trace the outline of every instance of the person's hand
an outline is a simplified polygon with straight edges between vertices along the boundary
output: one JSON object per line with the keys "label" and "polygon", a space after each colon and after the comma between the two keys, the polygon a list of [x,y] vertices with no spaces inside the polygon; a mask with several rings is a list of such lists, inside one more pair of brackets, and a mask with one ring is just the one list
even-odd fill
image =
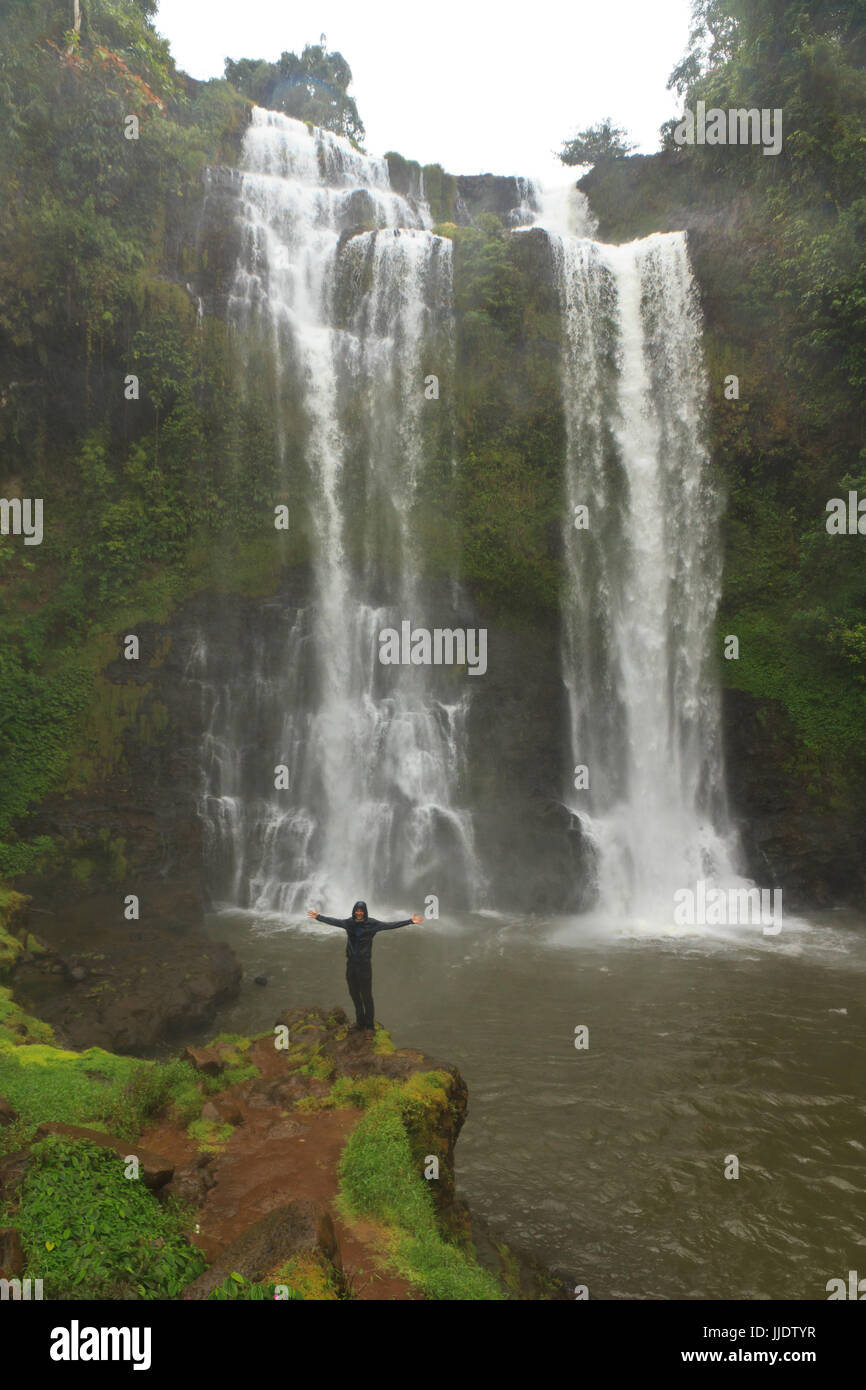
{"label": "person's hand", "polygon": [[314,919],[318,917],[317,911],[312,910],[308,910],[307,916]]}
{"label": "person's hand", "polygon": [[411,920],[415,924],[421,924],[425,920],[422,914],[414,913]]}

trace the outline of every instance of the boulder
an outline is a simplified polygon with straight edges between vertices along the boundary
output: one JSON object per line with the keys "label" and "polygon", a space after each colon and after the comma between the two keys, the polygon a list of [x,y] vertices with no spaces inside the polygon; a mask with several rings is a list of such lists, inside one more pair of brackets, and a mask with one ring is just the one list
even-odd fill
{"label": "boulder", "polygon": [[126,1142],[103,1132],[57,1122],[43,1122],[37,1130],[33,1140],[38,1141],[51,1135],[74,1140],[87,1140],[103,1148],[111,1149],[122,1159],[135,1155],[138,1159],[141,1179],[150,1190],[158,1190],[173,1177],[174,1166],[169,1160],[139,1145]]}
{"label": "boulder", "polygon": [[214,1048],[201,1048],[187,1047],[182,1054],[182,1060],[186,1061],[196,1070],[205,1075],[214,1076],[219,1075],[225,1064],[224,1060]]}
{"label": "boulder", "polygon": [[216,1184],[216,1178],[210,1170],[212,1154],[202,1154],[197,1159],[177,1167],[171,1180],[160,1189],[158,1195],[161,1201],[176,1197],[197,1207],[203,1203],[208,1193]]}
{"label": "boulder", "polygon": [[284,1080],[266,1083],[258,1094],[251,1096],[250,1102],[256,1108],[263,1108],[276,1104],[289,1109],[296,1101],[310,1097],[319,1098],[329,1094],[331,1087],[329,1082],[299,1073],[293,1073]]}
{"label": "boulder", "polygon": [[185,1299],[203,1300],[233,1273],[238,1273],[253,1282],[264,1279],[292,1257],[303,1251],[318,1252],[337,1268],[341,1268],[339,1249],[332,1220],[323,1203],[306,1199],[296,1199],[261,1218],[227,1246],[208,1269],[187,1287],[181,1296]]}
{"label": "boulder", "polygon": [[236,1126],[242,1125],[244,1121],[242,1112],[236,1101],[230,1095],[218,1095],[206,1101],[202,1108],[201,1113],[202,1118],[213,1122],[226,1123]]}

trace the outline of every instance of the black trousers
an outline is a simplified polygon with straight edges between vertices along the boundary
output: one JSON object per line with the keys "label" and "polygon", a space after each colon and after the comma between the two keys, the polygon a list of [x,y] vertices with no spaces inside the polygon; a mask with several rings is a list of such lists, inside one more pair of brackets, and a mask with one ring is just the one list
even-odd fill
{"label": "black trousers", "polygon": [[347,959],[346,976],[347,985],[356,1013],[356,1022],[358,1027],[374,1028],[374,1003],[372,993],[372,961],[355,961]]}

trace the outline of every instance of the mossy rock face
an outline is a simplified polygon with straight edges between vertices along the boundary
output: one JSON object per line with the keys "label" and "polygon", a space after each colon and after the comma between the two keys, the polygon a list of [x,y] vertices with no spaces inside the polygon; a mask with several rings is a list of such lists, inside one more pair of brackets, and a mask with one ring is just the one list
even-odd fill
{"label": "mossy rock face", "polygon": [[307,1301],[336,1301],[340,1299],[343,1287],[343,1283],[340,1273],[330,1258],[320,1249],[314,1248],[301,1251],[270,1277],[276,1286],[275,1298],[297,1298]]}
{"label": "mossy rock face", "polygon": [[11,989],[0,987],[0,1045],[4,1042],[13,1044],[26,1043],[51,1043],[55,1040],[53,1031],[49,1024],[30,1015],[13,1000]]}
{"label": "mossy rock face", "polygon": [[405,197],[419,197],[420,191],[421,165],[416,161],[407,159],[397,152],[390,151],[385,154],[385,158],[388,165],[390,183],[394,191]]}
{"label": "mossy rock face", "polygon": [[455,1195],[454,1162],[455,1146],[467,1112],[468,1092],[466,1085],[456,1068],[445,1071],[415,1072],[403,1085],[399,1093],[400,1108],[415,1162],[422,1174],[433,1156],[438,1160],[439,1178],[428,1185],[440,1211],[452,1205]]}
{"label": "mossy rock face", "polygon": [[[5,885],[0,885],[0,981],[8,977],[13,968],[28,950],[45,950],[27,930],[29,897],[13,890]],[[33,941],[33,946],[28,945],[28,941]]]}

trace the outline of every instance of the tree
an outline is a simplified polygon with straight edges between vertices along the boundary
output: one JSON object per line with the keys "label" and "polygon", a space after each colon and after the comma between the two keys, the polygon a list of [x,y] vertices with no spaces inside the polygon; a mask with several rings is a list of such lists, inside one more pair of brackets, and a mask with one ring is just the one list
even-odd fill
{"label": "tree", "polygon": [[225,60],[225,78],[232,86],[255,102],[348,138],[356,143],[363,140],[365,131],[354,99],[347,94],[352,80],[351,68],[340,52],[327,52],[324,43],[306,46],[301,55],[285,51],[276,63],[253,59]]}
{"label": "tree", "polygon": [[613,126],[611,118],[607,117],[595,126],[586,129],[564,143],[558,157],[566,166],[593,165],[603,161],[625,156],[635,148],[635,144],[627,139],[627,133],[625,129]]}

